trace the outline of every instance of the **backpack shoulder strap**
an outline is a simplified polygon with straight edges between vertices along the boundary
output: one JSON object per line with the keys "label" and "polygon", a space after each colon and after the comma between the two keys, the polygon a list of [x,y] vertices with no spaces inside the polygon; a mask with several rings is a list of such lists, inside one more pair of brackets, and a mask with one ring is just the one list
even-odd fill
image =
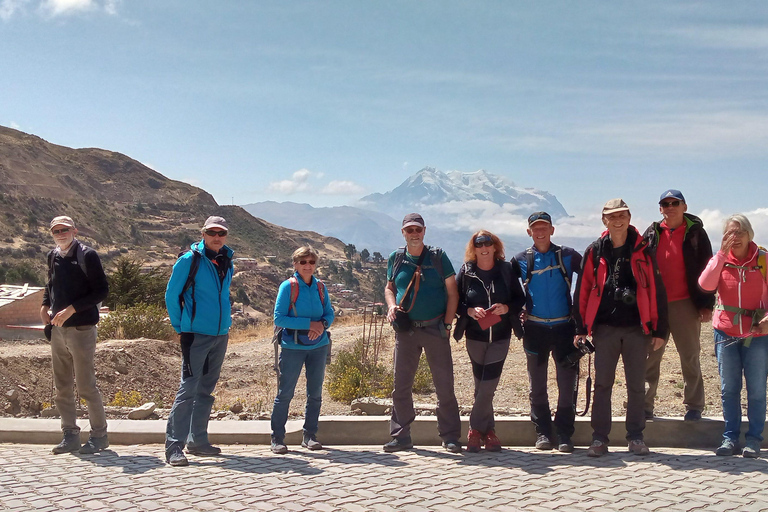
{"label": "backpack shoulder strap", "polygon": [[290,302],[289,309],[293,311],[296,317],[296,311],[295,304],[298,298],[299,294],[299,287],[298,280],[293,274],[289,279],[291,292],[290,295]]}
{"label": "backpack shoulder strap", "polygon": [[440,247],[429,247],[430,255],[431,262],[433,267],[437,271],[439,276],[442,278],[444,274],[442,261],[443,251]]}
{"label": "backpack shoulder strap", "polygon": [[321,280],[317,279],[317,286],[318,292],[320,299],[321,304],[324,306],[325,304],[325,286],[323,282]]}
{"label": "backpack shoulder strap", "polygon": [[534,264],[534,259],[535,255],[532,247],[528,247],[525,252],[526,266],[526,275],[523,284],[527,291],[528,285],[531,281]]}
{"label": "backpack shoulder strap", "polygon": [[394,281],[405,259],[405,247],[401,247],[396,250],[395,254],[395,258],[393,263],[392,274],[392,281]]}
{"label": "backpack shoulder strap", "polygon": [[562,247],[553,244],[556,249],[556,257],[560,271],[567,286],[570,291],[571,286],[571,282],[570,275],[567,270],[565,266],[562,252]]}
{"label": "backpack shoulder strap", "polygon": [[[192,303],[191,322],[193,322],[196,314],[195,285],[195,278],[200,264],[201,254],[196,251],[192,251],[192,260],[187,278],[183,287],[179,295],[179,303],[181,308],[184,309],[184,296],[187,290],[191,287],[192,291]],[[179,257],[183,256],[186,252],[181,252]]]}
{"label": "backpack shoulder strap", "polygon": [[758,250],[758,258],[757,263],[764,280],[765,282],[768,269],[766,267],[766,249],[759,247]]}
{"label": "backpack shoulder strap", "polygon": [[79,266],[87,278],[88,272],[85,260],[84,252],[82,244],[78,241],[75,248],[76,258]]}

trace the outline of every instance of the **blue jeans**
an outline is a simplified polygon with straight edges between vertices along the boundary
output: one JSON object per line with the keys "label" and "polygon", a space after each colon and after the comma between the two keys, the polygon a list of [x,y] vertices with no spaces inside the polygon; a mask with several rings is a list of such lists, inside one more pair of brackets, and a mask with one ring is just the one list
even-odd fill
{"label": "blue jeans", "polygon": [[194,339],[189,347],[182,346],[183,360],[181,381],[168,420],[166,434],[166,454],[170,454],[176,447],[209,445],[207,429],[214,398],[212,393],[219,378],[221,367],[225,357],[229,335],[210,336],[210,335],[194,334]]}
{"label": "blue jeans", "polygon": [[310,350],[304,350],[282,349],[279,360],[280,374],[279,390],[274,402],[271,418],[272,438],[283,441],[286,433],[285,427],[288,416],[290,403],[294,395],[295,388],[303,366],[306,366],[307,398],[305,413],[305,420],[303,428],[305,434],[310,435],[316,434],[318,429],[318,422],[322,401],[322,387],[324,379],[328,344],[318,348]]}
{"label": "blue jeans", "polygon": [[753,439],[761,442],[766,416],[766,381],[768,377],[768,337],[763,336],[753,338],[749,347],[744,347],[742,339],[728,336],[715,328],[714,333],[715,346],[721,380],[721,392],[723,413],[725,425],[724,437],[738,442],[740,434],[742,417],[741,403],[742,373],[746,381],[747,393],[747,414],[749,425],[746,435],[746,440]]}

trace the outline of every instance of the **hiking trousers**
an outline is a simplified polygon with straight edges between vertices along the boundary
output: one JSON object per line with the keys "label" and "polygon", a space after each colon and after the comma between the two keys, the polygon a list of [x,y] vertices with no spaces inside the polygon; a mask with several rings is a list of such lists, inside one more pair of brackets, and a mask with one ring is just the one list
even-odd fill
{"label": "hiking trousers", "polygon": [[474,379],[474,402],[470,416],[469,423],[470,428],[480,431],[484,434],[495,428],[493,401],[505,360],[509,350],[510,339],[497,340],[492,342],[467,339],[466,343],[467,351],[471,361]]}
{"label": "hiking trousers", "polygon": [[390,434],[393,438],[410,436],[410,426],[415,418],[412,393],[414,380],[422,350],[424,351],[431,371],[437,397],[437,422],[439,437],[445,441],[458,441],[461,434],[461,425],[457,400],[455,396],[452,356],[449,337],[444,337],[438,325],[423,327],[415,327],[412,331],[396,334],[394,354],[394,390],[392,394],[393,404],[390,426]]}
{"label": "hiking trousers", "polygon": [[80,397],[86,401],[92,437],[103,437],[107,432],[107,425],[102,396],[97,386],[94,364],[97,335],[96,325],[67,327],[53,326],[51,333],[52,367],[56,392],[55,403],[61,417],[61,429],[66,434],[76,434],[81,431],[76,422],[76,405],[74,387],[76,382]]}

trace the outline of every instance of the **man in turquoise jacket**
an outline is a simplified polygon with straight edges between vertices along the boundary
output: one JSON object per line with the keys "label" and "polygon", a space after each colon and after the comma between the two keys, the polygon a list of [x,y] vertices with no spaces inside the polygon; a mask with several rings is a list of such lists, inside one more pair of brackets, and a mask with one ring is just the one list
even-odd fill
{"label": "man in turquoise jacket", "polygon": [[203,239],[191,246],[191,250],[182,255],[175,264],[166,289],[165,300],[172,327],[179,333],[182,353],[182,369],[181,382],[168,419],[166,434],[166,461],[173,466],[185,466],[189,464],[182,449],[187,446],[187,453],[199,456],[216,456],[222,451],[209,443],[207,430],[209,417],[214,400],[212,393],[218,380],[227,347],[229,330],[231,323],[230,288],[233,272],[232,258],[234,253],[225,243],[228,232],[227,221],[221,217],[211,216],[206,221],[202,229]]}

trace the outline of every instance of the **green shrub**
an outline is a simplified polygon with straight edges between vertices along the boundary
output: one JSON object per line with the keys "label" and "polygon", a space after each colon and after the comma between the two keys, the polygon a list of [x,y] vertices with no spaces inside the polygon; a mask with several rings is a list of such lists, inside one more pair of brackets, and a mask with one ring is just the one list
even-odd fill
{"label": "green shrub", "polygon": [[131,391],[126,393],[120,390],[115,393],[114,399],[107,405],[119,407],[137,407],[142,406],[144,402],[141,394],[137,391]]}
{"label": "green shrub", "polygon": [[413,392],[419,394],[425,394],[430,393],[434,390],[432,376],[425,355],[422,353],[415,376],[413,386]]}
{"label": "green shrub", "polygon": [[363,341],[359,338],[351,349],[345,349],[336,354],[333,361],[327,371],[328,376],[326,386],[330,396],[334,400],[348,403],[357,398],[371,396],[382,398],[390,395],[393,388],[393,379],[392,370],[385,365],[362,361]]}
{"label": "green shrub", "polygon": [[132,307],[115,310],[99,322],[98,329],[98,336],[99,340],[112,339],[135,339],[144,337],[153,339],[168,340],[172,339],[175,333],[173,329],[165,320],[167,316],[166,310],[162,307],[154,305],[140,304]]}

